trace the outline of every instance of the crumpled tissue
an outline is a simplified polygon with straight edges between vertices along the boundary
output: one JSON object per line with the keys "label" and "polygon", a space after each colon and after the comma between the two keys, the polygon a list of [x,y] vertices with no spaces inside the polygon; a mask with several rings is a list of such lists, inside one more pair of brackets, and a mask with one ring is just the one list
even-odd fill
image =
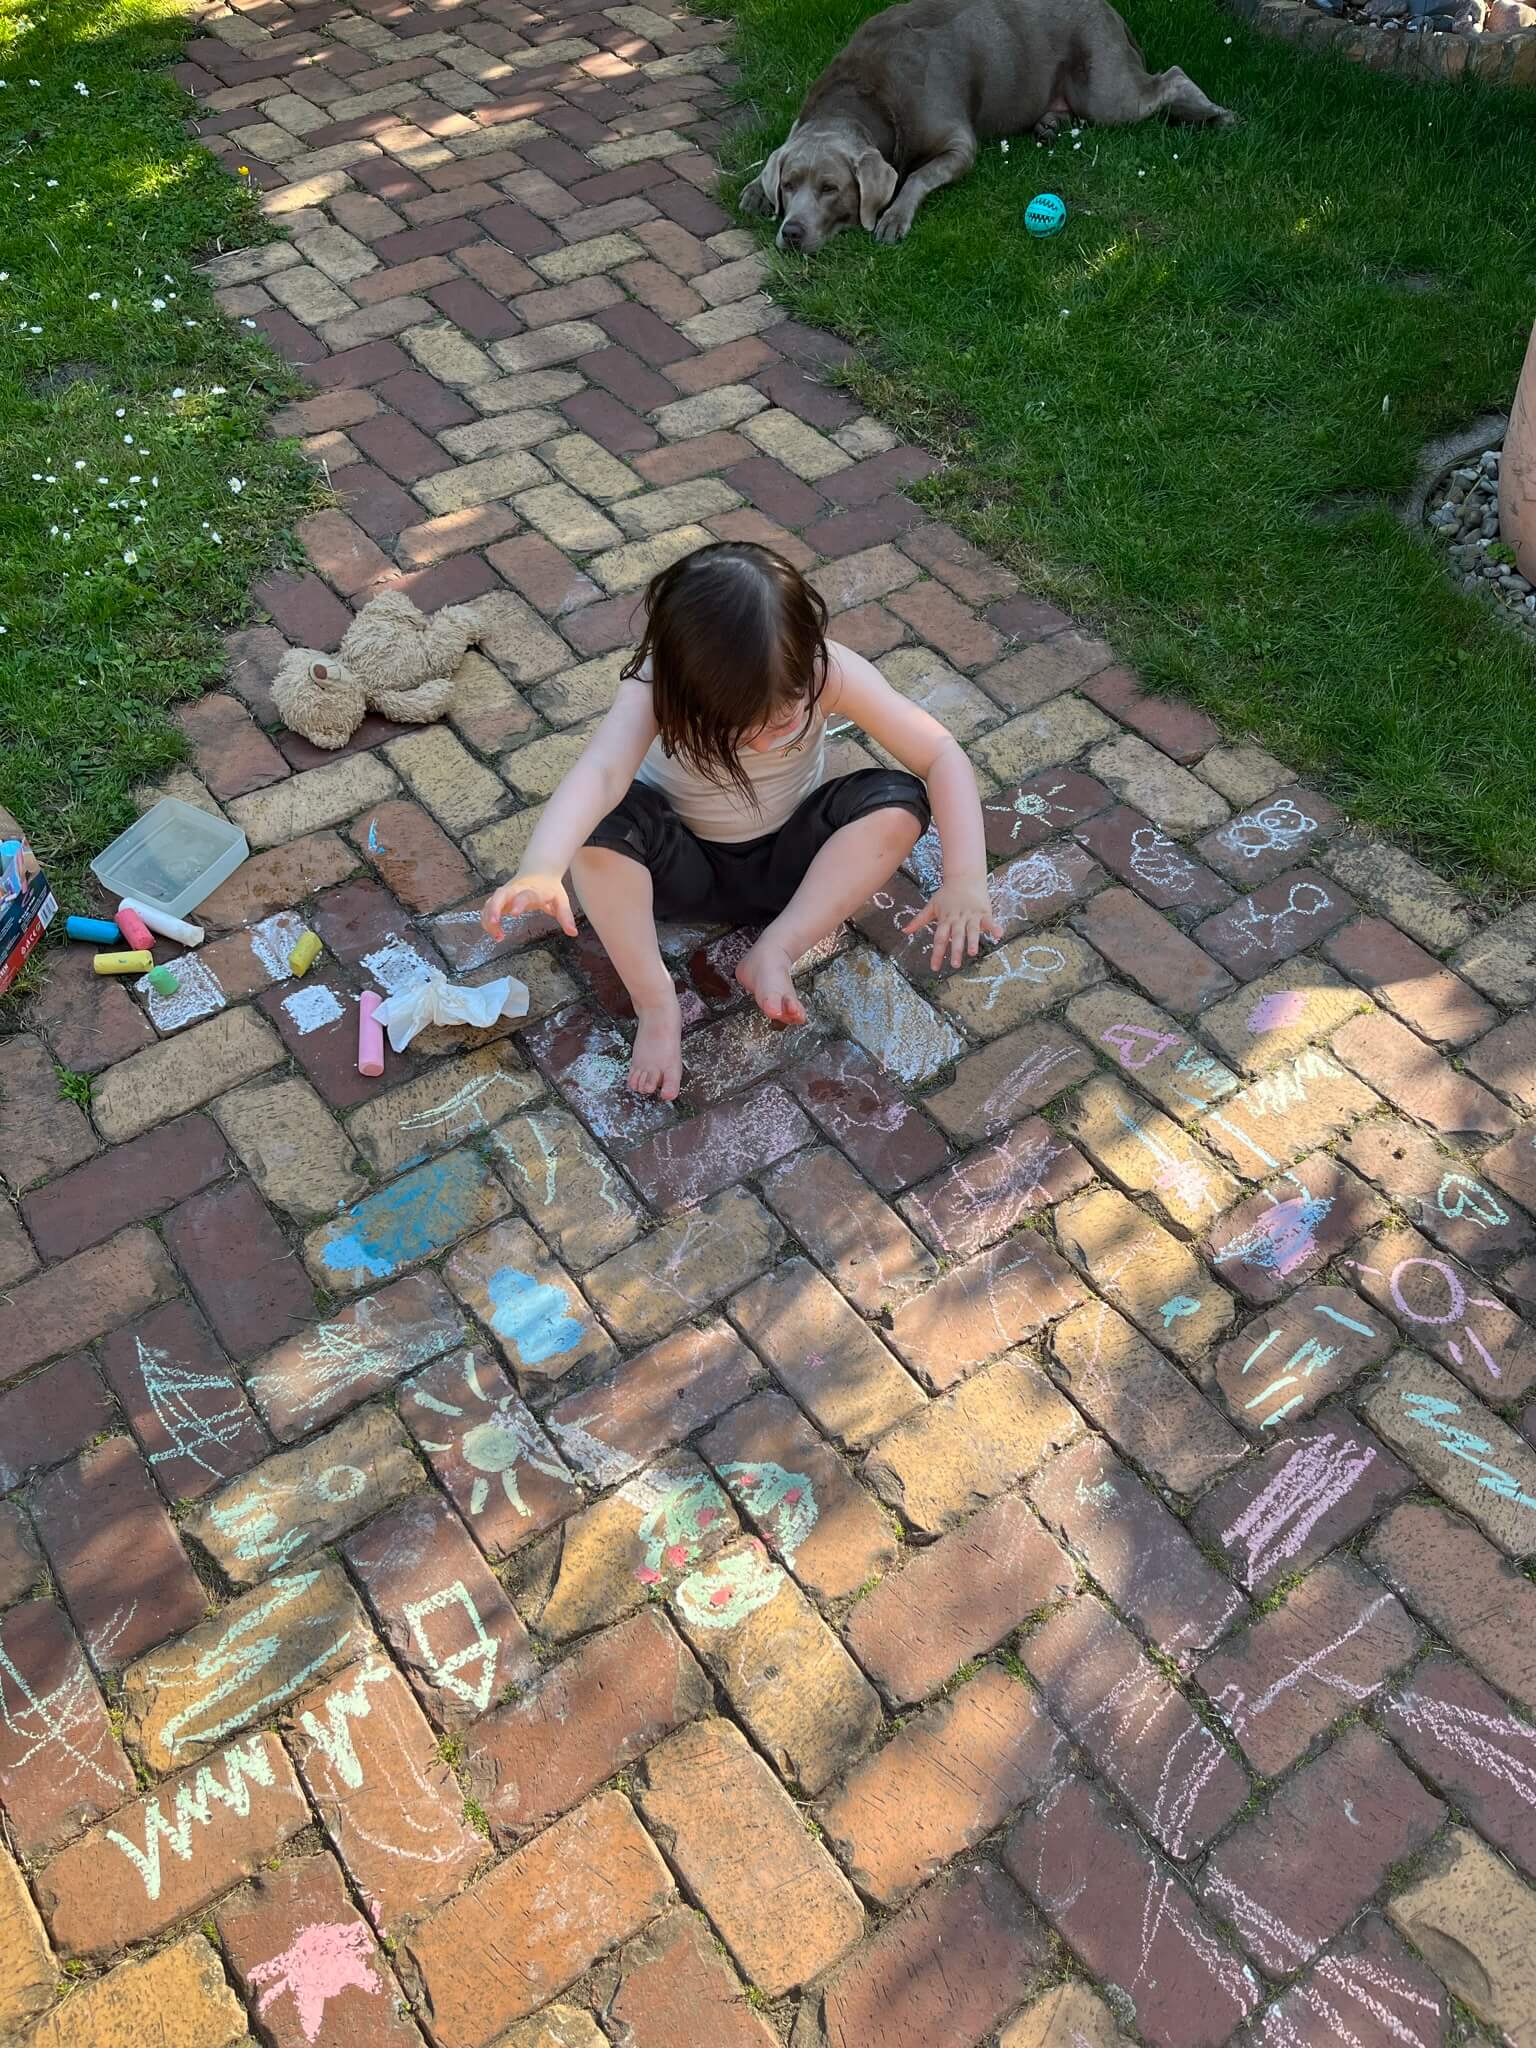
{"label": "crumpled tissue", "polygon": [[374,1013],[394,1052],[404,1051],[419,1032],[432,1025],[466,1024],[484,1030],[502,1017],[522,1017],[528,1013],[529,995],[525,984],[511,976],[477,986],[452,984],[439,970],[431,969],[427,979],[383,1001]]}

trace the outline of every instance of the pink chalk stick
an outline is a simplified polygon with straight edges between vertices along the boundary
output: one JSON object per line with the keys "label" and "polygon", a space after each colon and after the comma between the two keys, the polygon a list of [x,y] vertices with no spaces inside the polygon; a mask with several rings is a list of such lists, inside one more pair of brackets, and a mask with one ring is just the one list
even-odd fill
{"label": "pink chalk stick", "polygon": [[375,1013],[384,999],[373,991],[365,991],[360,998],[359,1007],[358,1047],[357,1067],[360,1074],[369,1077],[378,1077],[384,1072],[384,1040],[382,1027],[375,1020]]}
{"label": "pink chalk stick", "polygon": [[116,922],[127,946],[133,950],[151,951],[155,943],[155,936],[137,913],[125,902],[120,904],[116,916]]}

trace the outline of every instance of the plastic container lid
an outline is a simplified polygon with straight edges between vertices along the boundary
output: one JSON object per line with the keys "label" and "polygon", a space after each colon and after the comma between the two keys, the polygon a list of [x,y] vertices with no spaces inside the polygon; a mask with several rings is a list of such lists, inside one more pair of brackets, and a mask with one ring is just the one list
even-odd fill
{"label": "plastic container lid", "polygon": [[174,917],[182,918],[209,895],[250,856],[246,836],[233,825],[179,799],[166,796],[111,844],[91,865],[91,871],[114,898],[133,897]]}

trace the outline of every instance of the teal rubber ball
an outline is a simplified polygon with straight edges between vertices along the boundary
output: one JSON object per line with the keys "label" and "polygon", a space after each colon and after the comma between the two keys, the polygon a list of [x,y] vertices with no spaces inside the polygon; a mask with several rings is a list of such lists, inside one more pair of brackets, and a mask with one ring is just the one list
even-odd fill
{"label": "teal rubber ball", "polygon": [[1026,229],[1033,236],[1044,237],[1056,234],[1064,224],[1067,216],[1067,206],[1057,194],[1047,192],[1037,195],[1029,202],[1024,215]]}

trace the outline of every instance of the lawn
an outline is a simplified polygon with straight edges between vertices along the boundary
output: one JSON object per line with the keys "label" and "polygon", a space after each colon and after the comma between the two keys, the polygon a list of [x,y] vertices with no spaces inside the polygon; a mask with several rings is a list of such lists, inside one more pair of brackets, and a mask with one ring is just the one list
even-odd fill
{"label": "lawn", "polygon": [[184,131],[189,104],[164,75],[187,33],[184,13],[166,0],[45,0],[31,20],[13,0],[0,0],[0,406],[7,455],[0,528],[0,799],[22,822],[56,880],[65,885],[133,815],[132,790],[177,759],[181,743],[169,709],[218,677],[221,633],[243,619],[249,584],[283,552],[294,516],[314,494],[313,476],[292,448],[268,439],[263,425],[290,378],[256,334],[220,316],[194,267],[213,252],[264,238],[253,202]]}
{"label": "lawn", "polygon": [[[1352,809],[1471,887],[1536,887],[1536,648],[1446,579],[1431,548],[1394,517],[1426,440],[1508,404],[1536,307],[1536,93],[1406,85],[1257,36],[1210,0],[1129,0],[1124,11],[1154,70],[1175,61],[1242,119],[1235,133],[1147,125],[988,149],[969,181],[926,202],[906,243],[890,249],[847,233],[812,259],[778,258],[774,286],[799,315],[861,344],[849,381],[874,410],[951,459],[922,495],[1041,590],[1100,621],[1152,686],[1189,695],[1235,732],[1254,732]],[[743,171],[782,138],[805,86],[868,12],[870,0],[739,0],[741,88],[766,117],[740,136],[733,162]],[[1025,236],[1023,207],[1042,188],[1067,200],[1068,226],[1049,242]]]}

